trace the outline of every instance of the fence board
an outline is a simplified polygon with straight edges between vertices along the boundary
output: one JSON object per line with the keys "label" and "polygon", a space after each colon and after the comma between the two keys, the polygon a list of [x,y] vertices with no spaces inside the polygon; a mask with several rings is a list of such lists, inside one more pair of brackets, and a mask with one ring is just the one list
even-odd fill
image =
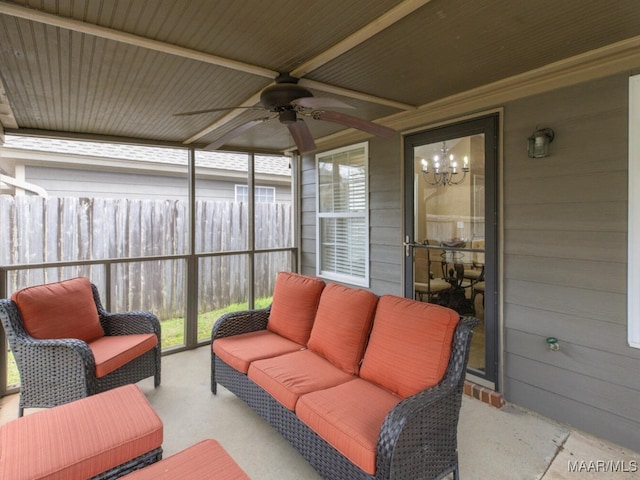
{"label": "fence board", "polygon": [[[189,242],[187,203],[179,200],[158,200],[52,197],[47,199],[33,196],[14,197],[3,194],[0,198],[0,265],[10,265],[65,261],[113,259],[159,255],[187,254]],[[112,311],[151,310],[162,319],[184,316],[186,293],[186,266],[183,260],[116,263],[112,276]],[[248,249],[248,210],[246,204],[233,202],[197,201],[196,206],[196,252],[201,253],[238,251]],[[231,303],[246,302],[248,295],[248,259],[245,254],[219,257],[205,257],[200,259],[199,312],[205,312]],[[257,204],[255,223],[255,241],[259,248],[291,247],[292,207],[289,203]],[[98,285],[104,285],[105,275],[102,265],[11,271],[8,284],[11,290],[30,285],[56,281],[78,275],[85,275]],[[276,272],[290,268],[289,254],[285,252],[256,255],[255,274],[257,295],[262,296],[271,294]]]}

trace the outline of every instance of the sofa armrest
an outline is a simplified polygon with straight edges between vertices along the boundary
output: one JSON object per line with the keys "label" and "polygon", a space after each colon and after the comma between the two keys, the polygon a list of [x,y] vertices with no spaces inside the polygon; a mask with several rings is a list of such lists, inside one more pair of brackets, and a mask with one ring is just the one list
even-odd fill
{"label": "sofa armrest", "polygon": [[454,471],[457,467],[457,429],[462,399],[464,381],[473,328],[480,322],[472,317],[463,317],[459,323],[454,336],[449,364],[444,377],[439,384],[405,399],[394,407],[384,420],[378,440],[377,461],[377,478],[394,479],[411,478],[419,471],[426,478],[437,478],[444,470]]}
{"label": "sofa armrest", "polygon": [[270,313],[271,306],[261,309],[233,312],[222,315],[214,324],[211,337],[212,341],[216,339],[266,329]]}
{"label": "sofa armrest", "polygon": [[423,391],[402,401],[389,413],[383,423],[378,441],[377,462],[377,478],[392,479],[411,478],[418,470],[426,478],[437,478],[447,466],[457,464],[457,428],[461,399],[461,392],[456,392],[457,388],[440,384],[428,390]]}

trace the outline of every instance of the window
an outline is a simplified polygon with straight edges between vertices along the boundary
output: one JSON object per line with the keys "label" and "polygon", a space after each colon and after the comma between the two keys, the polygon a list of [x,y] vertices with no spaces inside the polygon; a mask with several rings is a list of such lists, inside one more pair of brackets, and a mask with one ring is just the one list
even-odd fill
{"label": "window", "polygon": [[[275,203],[275,188],[273,187],[256,186],[254,190],[255,203]],[[235,185],[235,201],[240,203],[244,203],[248,202],[248,185]]]}
{"label": "window", "polygon": [[638,269],[640,265],[640,126],[640,75],[630,76],[629,85],[629,139],[628,180],[629,184],[628,209],[628,280],[627,293],[628,309],[628,342],[631,347],[640,348],[640,273]]}
{"label": "window", "polygon": [[368,145],[363,143],[323,153],[316,156],[318,196],[317,211],[317,275],[324,278],[367,287],[369,286],[369,235],[368,212]]}

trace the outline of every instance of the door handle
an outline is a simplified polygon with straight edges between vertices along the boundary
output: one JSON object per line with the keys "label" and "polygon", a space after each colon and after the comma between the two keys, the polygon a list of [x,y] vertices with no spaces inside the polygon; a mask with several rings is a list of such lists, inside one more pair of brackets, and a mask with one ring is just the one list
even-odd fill
{"label": "door handle", "polygon": [[417,245],[416,243],[411,241],[409,235],[405,236],[405,240],[403,243],[403,245],[405,249],[405,256],[408,257],[411,255],[411,247],[413,247]]}

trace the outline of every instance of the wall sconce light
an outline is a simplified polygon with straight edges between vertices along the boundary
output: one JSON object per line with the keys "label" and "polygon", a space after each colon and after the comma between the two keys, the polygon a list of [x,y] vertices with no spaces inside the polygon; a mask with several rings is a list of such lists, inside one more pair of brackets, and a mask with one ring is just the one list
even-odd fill
{"label": "wall sconce light", "polygon": [[528,139],[528,156],[532,158],[537,158],[548,157],[550,154],[549,149],[549,145],[553,140],[555,135],[554,132],[551,128],[545,128],[534,131],[533,134]]}

